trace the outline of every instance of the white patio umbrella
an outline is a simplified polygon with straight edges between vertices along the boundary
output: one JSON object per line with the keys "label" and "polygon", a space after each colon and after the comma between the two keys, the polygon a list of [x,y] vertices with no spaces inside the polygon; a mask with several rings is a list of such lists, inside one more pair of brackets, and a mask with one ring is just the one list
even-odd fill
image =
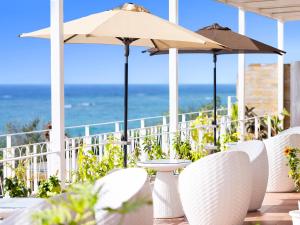
{"label": "white patio umbrella", "polygon": [[[125,77],[124,100],[124,132],[122,140],[124,143],[124,167],[127,167],[127,145],[128,138],[127,134],[128,124],[128,68],[129,46],[141,46],[159,49],[174,48],[187,49],[196,48],[210,49],[212,48],[224,50],[225,46],[172,23],[154,15],[144,8],[140,6],[131,3],[127,3],[122,6],[115,9],[87,16],[79,19],[73,20],[64,24],[64,43],[106,44],[121,45],[125,45]],[[20,35],[20,37],[51,38],[50,28],[44,29]]]}

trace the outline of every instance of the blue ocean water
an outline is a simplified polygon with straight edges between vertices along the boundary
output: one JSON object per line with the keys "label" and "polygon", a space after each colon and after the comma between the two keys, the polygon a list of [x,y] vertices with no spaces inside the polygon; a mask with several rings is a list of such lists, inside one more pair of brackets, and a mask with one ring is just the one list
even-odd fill
{"label": "blue ocean water", "polygon": [[[72,126],[115,121],[123,119],[123,85],[65,85],[65,122],[66,126]],[[5,125],[10,122],[18,124],[23,124],[36,118],[40,118],[42,125],[50,121],[51,108],[50,91],[50,86],[44,85],[0,85],[0,132],[5,134]],[[167,113],[168,109],[168,85],[129,85],[129,119],[154,116],[159,116]],[[202,105],[212,101],[212,85],[180,85],[179,89],[180,103],[180,109],[184,111],[189,111],[196,110]],[[236,96],[236,90],[235,85],[218,85],[218,94],[221,98],[222,104],[227,104],[227,96]]]}

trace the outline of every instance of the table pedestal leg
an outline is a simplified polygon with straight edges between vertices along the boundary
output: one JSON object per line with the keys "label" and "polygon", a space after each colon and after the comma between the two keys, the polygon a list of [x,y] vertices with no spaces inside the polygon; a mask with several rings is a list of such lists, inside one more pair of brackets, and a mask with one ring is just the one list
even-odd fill
{"label": "table pedestal leg", "polygon": [[153,198],[154,218],[173,218],[180,217],[184,216],[184,214],[181,203],[178,190],[178,176],[174,175],[173,176],[173,172],[157,172],[156,178],[154,184],[153,192],[152,194]]}

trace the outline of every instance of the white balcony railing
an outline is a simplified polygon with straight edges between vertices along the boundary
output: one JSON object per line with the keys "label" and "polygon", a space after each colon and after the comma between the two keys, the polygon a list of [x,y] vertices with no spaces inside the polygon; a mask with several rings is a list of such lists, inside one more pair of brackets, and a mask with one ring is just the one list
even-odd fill
{"label": "white balcony railing", "polygon": [[[37,131],[24,133],[1,135],[0,138],[6,138],[6,146],[0,149],[4,157],[0,162],[0,168],[3,172],[2,178],[14,176],[14,169],[22,162],[26,171],[27,186],[31,188],[33,192],[36,192],[40,181],[46,179],[49,175],[47,169],[50,163],[49,156],[56,153],[52,148],[49,141],[33,143],[29,143],[18,145],[14,145],[14,139],[17,137],[27,137],[31,135],[42,135],[49,134],[50,130]],[[120,146],[121,130],[120,126],[121,121],[111,123],[86,125],[74,127],[67,127],[66,130],[76,129],[80,128],[85,130],[85,135],[66,137],[65,143],[66,161],[66,182],[72,182],[73,173],[77,168],[77,157],[78,151],[81,146],[94,151],[100,161],[107,148],[108,139],[113,137],[112,145]],[[138,146],[140,153],[139,160],[147,159],[147,154],[143,149],[144,141],[146,137],[153,137],[166,153],[172,148],[173,140],[170,140],[170,136],[167,115],[160,117],[155,117],[132,120],[129,122],[139,123],[140,127],[129,129],[129,138],[130,144],[128,152],[129,157],[135,153]],[[193,148],[198,144],[192,137],[191,132],[198,131],[198,142],[202,142],[203,134],[213,131],[213,126],[208,124],[204,125],[194,126],[194,120],[199,115],[199,112],[194,113],[180,114],[179,127],[178,133],[181,135],[182,140],[188,140]],[[253,138],[258,138],[261,120],[268,120],[268,136],[271,136],[271,116],[268,115],[264,116],[249,118],[244,121],[230,121],[224,108],[217,111],[219,116],[218,137],[224,135],[231,130],[232,124],[236,124],[254,121],[254,134]],[[91,134],[91,128],[106,125],[115,125],[115,130],[111,132]],[[213,111],[200,112],[206,114],[211,114]],[[153,120],[157,121],[154,124]]]}

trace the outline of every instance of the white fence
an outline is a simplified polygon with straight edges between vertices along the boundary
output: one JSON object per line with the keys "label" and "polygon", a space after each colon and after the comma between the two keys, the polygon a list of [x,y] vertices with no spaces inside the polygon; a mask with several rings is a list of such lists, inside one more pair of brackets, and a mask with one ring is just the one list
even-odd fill
{"label": "white fence", "polygon": [[[14,145],[14,142],[19,143],[15,140],[18,136],[28,140],[28,137],[35,138],[42,135],[46,136],[51,132],[47,130],[33,132],[4,135],[0,136],[6,139],[6,147],[0,149],[3,154],[3,160],[0,160],[0,171],[3,171],[3,178],[17,175],[15,169],[19,165],[25,165],[27,186],[36,192],[40,181],[45,179],[49,176],[47,168],[51,160],[47,160],[53,152],[49,141],[34,143],[29,143],[21,145]],[[84,128],[85,135],[74,137],[66,137],[66,182],[72,182],[72,174],[77,168],[77,156],[79,148],[83,146],[94,151],[100,161],[107,148],[108,138],[113,137],[113,145],[120,146],[121,130],[120,126],[121,122],[114,122],[115,128],[114,132],[91,134],[90,127],[100,126],[104,124],[95,124],[76,127],[74,128]],[[174,140],[170,140],[170,136],[174,136],[174,134],[170,135],[167,116],[157,117],[145,118],[137,120],[132,120],[129,122],[138,122],[140,127],[129,130],[129,138],[130,144],[128,152],[129,157],[134,154],[137,147],[140,146],[140,160],[147,158],[147,154],[143,151],[144,139],[147,137],[153,137],[162,148],[166,152],[170,150]],[[200,114],[198,113],[189,113],[180,115],[179,131],[178,132],[181,136],[182,140],[188,140],[192,146],[198,145],[191,137],[191,132],[197,130],[199,137],[199,142],[203,138],[203,134],[213,131],[213,126],[209,125],[192,126],[195,118]],[[260,126],[261,120],[268,120],[268,136],[271,136],[271,116],[266,116],[250,118],[244,121],[230,121],[224,109],[218,110],[219,117],[218,136],[226,134],[231,129],[231,125],[244,122],[254,121],[254,138],[258,138]],[[161,120],[160,123],[153,124],[150,120]],[[212,111],[200,112],[210,114]],[[65,129],[72,129],[75,127],[69,127]],[[113,123],[104,123],[106,125]]]}

